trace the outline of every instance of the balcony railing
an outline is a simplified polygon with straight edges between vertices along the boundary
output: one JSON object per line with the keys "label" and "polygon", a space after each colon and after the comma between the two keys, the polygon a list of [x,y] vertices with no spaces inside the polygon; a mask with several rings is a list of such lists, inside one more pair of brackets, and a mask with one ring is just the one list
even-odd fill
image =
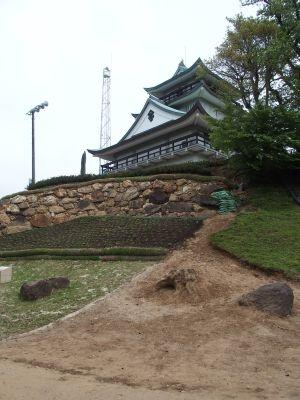
{"label": "balcony railing", "polygon": [[136,154],[119,159],[102,165],[102,173],[104,174],[115,171],[124,170],[136,167],[140,164],[146,163],[163,158],[171,158],[177,154],[183,153],[193,147],[199,149],[209,150],[217,154],[217,151],[213,149],[209,142],[207,138],[198,134],[193,134],[187,136],[181,137],[176,139],[148,149],[136,153]]}
{"label": "balcony railing", "polygon": [[184,94],[186,94],[192,90],[194,89],[197,84],[198,83],[192,83],[194,84],[190,84],[176,91],[172,92],[165,96],[160,99],[166,103],[168,103],[176,99]]}

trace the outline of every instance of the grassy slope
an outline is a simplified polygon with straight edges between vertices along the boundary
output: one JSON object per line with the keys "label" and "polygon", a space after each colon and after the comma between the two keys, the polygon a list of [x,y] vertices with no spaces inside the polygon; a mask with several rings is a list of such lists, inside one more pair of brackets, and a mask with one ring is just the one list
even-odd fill
{"label": "grassy slope", "polygon": [[[12,334],[27,331],[45,325],[78,309],[97,298],[102,296],[111,291],[123,283],[131,279],[131,277],[153,263],[146,262],[110,262],[108,263],[96,261],[57,261],[41,260],[39,261],[20,261],[13,263],[13,278],[10,283],[0,284],[0,339]],[[19,292],[21,284],[25,281],[47,278],[55,276],[65,276],[69,277],[71,284],[69,288],[55,291],[50,297],[45,298],[35,301],[22,301],[19,297]],[[1,263],[1,265],[8,265],[8,263]]]}
{"label": "grassy slope", "polygon": [[121,247],[156,247],[171,248],[182,242],[186,238],[190,236],[200,227],[202,222],[198,219],[194,218],[158,217],[107,216],[101,217],[91,217],[78,218],[65,223],[45,228],[34,229],[6,236],[0,239],[0,252],[6,250],[14,250],[42,248],[63,248],[67,249]]}
{"label": "grassy slope", "polygon": [[211,240],[213,244],[231,253],[239,258],[247,261],[264,269],[281,271],[288,276],[300,276],[300,207],[295,204],[287,195],[283,188],[264,186],[251,190],[249,200],[255,211],[240,213],[228,229],[214,234]]}

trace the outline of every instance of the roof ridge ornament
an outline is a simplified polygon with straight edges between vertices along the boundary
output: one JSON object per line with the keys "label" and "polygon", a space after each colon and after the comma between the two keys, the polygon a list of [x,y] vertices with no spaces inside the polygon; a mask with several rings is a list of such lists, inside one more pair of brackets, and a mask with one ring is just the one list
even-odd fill
{"label": "roof ridge ornament", "polygon": [[189,78],[193,76],[195,77],[196,75],[197,69],[200,65],[201,66],[205,67],[205,65],[199,56],[198,58],[190,67],[186,67],[183,60],[181,60],[173,76],[167,80],[157,85],[152,87],[144,88],[145,91],[149,94],[155,94],[157,98],[158,96],[160,99],[161,95],[161,91],[164,88],[171,86],[175,83],[175,84],[179,84],[187,78]]}
{"label": "roof ridge ornament", "polygon": [[186,70],[187,70],[187,68],[185,64],[184,63],[183,58],[178,65],[178,66],[173,76],[174,77],[180,74]]}

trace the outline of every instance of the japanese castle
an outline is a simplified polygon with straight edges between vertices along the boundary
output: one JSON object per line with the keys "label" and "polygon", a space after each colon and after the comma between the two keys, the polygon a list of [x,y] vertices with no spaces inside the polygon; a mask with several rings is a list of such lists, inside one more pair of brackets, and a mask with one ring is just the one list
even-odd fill
{"label": "japanese castle", "polygon": [[93,155],[109,162],[102,164],[102,173],[143,167],[153,165],[168,165],[178,163],[198,161],[223,156],[212,147],[209,141],[209,126],[204,116],[209,116],[218,119],[222,118],[224,105],[217,93],[218,86],[222,80],[208,69],[200,58],[188,69],[181,60],[173,76],[169,79],[153,87],[145,88],[149,96],[144,106],[139,114],[132,114],[135,120],[131,126],[118,143],[103,149],[93,150],[87,150]]}

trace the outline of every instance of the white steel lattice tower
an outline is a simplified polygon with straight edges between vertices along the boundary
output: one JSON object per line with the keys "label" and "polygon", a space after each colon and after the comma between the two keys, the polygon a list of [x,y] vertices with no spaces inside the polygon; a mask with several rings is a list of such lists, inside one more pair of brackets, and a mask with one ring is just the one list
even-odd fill
{"label": "white steel lattice tower", "polygon": [[[100,140],[100,149],[106,148],[111,145],[111,129],[110,106],[110,99],[111,77],[111,70],[106,66],[103,70],[103,75],[102,96],[101,117]],[[101,165],[101,158],[99,161],[99,173],[102,174]]]}

